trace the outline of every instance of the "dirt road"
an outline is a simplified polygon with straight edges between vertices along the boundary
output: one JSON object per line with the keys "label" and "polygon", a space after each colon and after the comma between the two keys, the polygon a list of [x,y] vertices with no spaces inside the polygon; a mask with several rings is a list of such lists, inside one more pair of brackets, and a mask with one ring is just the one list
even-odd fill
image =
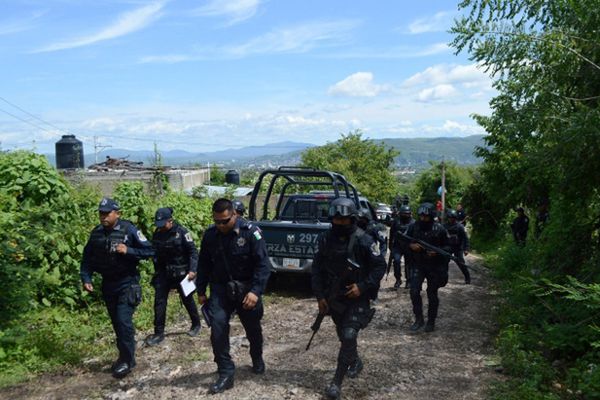
{"label": "dirt road", "polygon": [[[282,295],[280,290],[268,296],[264,319],[266,375],[257,377],[251,373],[247,343],[239,320],[235,318],[232,323],[232,352],[237,366],[235,388],[222,394],[209,396],[206,389],[216,376],[209,340],[209,330],[204,328],[198,338],[190,338],[184,334],[189,325],[182,311],[180,323],[167,327],[170,333],[162,344],[155,348],[141,347],[137,353],[138,365],[131,375],[119,382],[111,377],[107,360],[87,360],[84,366],[60,374],[44,375],[17,386],[0,390],[0,398],[13,399],[246,399],[321,399],[324,388],[332,378],[339,344],[331,321],[327,317],[308,352],[304,350],[311,333],[309,328],[316,313],[316,302],[307,294]],[[346,399],[484,399],[490,382],[495,377],[493,369],[485,366],[493,357],[492,341],[495,329],[491,317],[494,299],[490,292],[490,280],[485,274],[474,272],[472,285],[465,285],[457,267],[451,262],[449,284],[440,291],[440,309],[435,332],[412,334],[408,329],[413,320],[408,289],[392,290],[393,277],[383,281],[376,314],[371,324],[359,335],[359,352],[365,363],[365,369],[357,379],[344,381],[342,397]],[[139,344],[151,332],[138,332]],[[478,265],[479,260],[469,255],[468,262]]]}

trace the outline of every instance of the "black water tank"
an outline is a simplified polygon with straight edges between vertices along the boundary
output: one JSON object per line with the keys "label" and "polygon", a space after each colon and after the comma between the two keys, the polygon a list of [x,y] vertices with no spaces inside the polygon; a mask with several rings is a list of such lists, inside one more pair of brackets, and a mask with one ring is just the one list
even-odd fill
{"label": "black water tank", "polygon": [[61,140],[55,143],[56,157],[56,163],[57,169],[69,169],[84,168],[84,159],[83,146],[82,142],[76,139],[74,135],[63,135]]}
{"label": "black water tank", "polygon": [[225,174],[225,179],[226,183],[231,184],[239,185],[240,183],[240,178],[239,173],[235,170],[230,170]]}

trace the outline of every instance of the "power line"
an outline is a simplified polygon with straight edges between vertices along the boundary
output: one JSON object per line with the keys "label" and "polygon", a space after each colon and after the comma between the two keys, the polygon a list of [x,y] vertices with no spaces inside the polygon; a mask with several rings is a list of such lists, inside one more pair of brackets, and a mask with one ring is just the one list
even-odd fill
{"label": "power line", "polygon": [[[170,144],[193,145],[202,146],[234,148],[252,147],[253,146],[241,145],[226,145],[204,142],[176,141],[170,140],[161,140],[146,138],[141,138],[129,136],[111,135],[102,135],[108,138],[122,139],[134,141]],[[33,114],[15,104],[0,96],[0,100],[1,100],[36,120],[53,128],[60,132],[68,134],[72,134],[73,131],[69,132]],[[4,113],[16,119],[49,133],[55,133],[30,121],[22,118],[5,110],[0,109]],[[303,145],[295,144],[286,145],[282,144],[277,145],[274,144],[270,145],[254,145],[254,147],[271,148],[296,148],[301,149],[307,147]],[[98,139],[97,135],[91,136],[77,132],[79,137],[88,142],[96,144]]]}

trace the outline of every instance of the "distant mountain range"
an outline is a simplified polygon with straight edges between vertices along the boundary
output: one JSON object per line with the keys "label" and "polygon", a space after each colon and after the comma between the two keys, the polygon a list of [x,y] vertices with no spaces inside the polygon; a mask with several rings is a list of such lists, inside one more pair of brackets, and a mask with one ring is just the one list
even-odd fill
{"label": "distant mountain range", "polygon": [[[205,165],[209,162],[232,168],[254,167],[259,168],[281,165],[294,165],[300,162],[301,153],[315,144],[285,141],[259,146],[251,146],[212,152],[194,153],[183,150],[160,151],[163,165],[178,166]],[[427,165],[430,160],[438,161],[443,158],[448,161],[454,161],[459,164],[477,164],[482,161],[474,156],[473,152],[476,146],[484,146],[483,135],[475,135],[466,137],[417,138],[389,139],[376,140],[377,143],[381,143],[399,150],[401,154],[395,159],[398,167],[409,167],[418,169]],[[98,153],[98,162],[103,162],[107,156],[114,158],[121,158],[125,157],[130,161],[142,162],[146,165],[153,165],[155,156],[154,151],[140,150],[132,150],[112,148]],[[95,163],[95,154],[85,154],[84,158],[86,167]],[[45,155],[55,165],[55,155]]]}

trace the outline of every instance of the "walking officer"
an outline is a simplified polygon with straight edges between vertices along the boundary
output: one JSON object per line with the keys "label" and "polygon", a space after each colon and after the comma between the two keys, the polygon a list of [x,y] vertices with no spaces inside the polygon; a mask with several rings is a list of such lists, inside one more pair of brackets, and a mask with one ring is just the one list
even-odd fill
{"label": "walking officer", "polygon": [[414,221],[410,207],[407,205],[402,205],[399,210],[398,217],[394,219],[390,230],[390,242],[389,246],[392,253],[394,268],[394,276],[396,280],[394,287],[396,289],[400,288],[402,283],[401,272],[401,259],[404,258],[405,288],[409,288],[412,265],[412,253],[409,247],[410,242],[399,234],[407,234],[408,228]]}
{"label": "walking officer", "polygon": [[514,239],[517,245],[521,246],[525,245],[529,227],[529,217],[525,213],[523,207],[518,207],[516,211],[517,211],[517,216],[511,224],[511,231],[512,229]]}
{"label": "walking officer", "polygon": [[[263,339],[261,323],[263,308],[261,297],[265,289],[270,273],[270,265],[265,242],[259,230],[236,214],[231,200],[220,198],[214,202],[212,209],[214,224],[209,227],[203,237],[200,251],[197,283],[199,300],[202,305],[208,301],[209,314],[211,318],[211,342],[215,361],[217,364],[218,380],[208,389],[211,394],[222,392],[233,387],[235,366],[230,355],[229,333],[231,313],[235,310],[244,328],[250,344],[250,354],[252,361],[252,371],[257,374],[262,374],[266,371],[263,359]],[[207,300],[206,289],[210,283],[210,298]]]}
{"label": "walking officer", "polygon": [[92,276],[95,271],[102,276],[102,296],[106,305],[116,336],[116,342],[119,353],[118,359],[111,367],[114,378],[121,378],[127,375],[136,365],[135,356],[135,331],[132,319],[136,306],[141,302],[141,288],[139,284],[140,277],[137,267],[140,260],[152,257],[153,251],[151,244],[144,236],[131,222],[120,219],[120,208],[117,202],[109,198],[103,198],[98,207],[100,224],[94,228],[84,249],[80,269],[80,274],[84,290],[93,292]]}
{"label": "walking officer", "polygon": [[191,234],[184,227],[173,221],[173,208],[159,208],[155,215],[155,223],[156,229],[153,235],[152,242],[155,252],[154,261],[155,273],[152,279],[152,284],[155,288],[154,309],[154,334],[145,341],[150,346],[156,345],[164,340],[164,335],[168,297],[171,289],[177,289],[183,304],[191,318],[191,327],[187,334],[192,337],[197,336],[201,328],[201,322],[194,298],[191,294],[186,297],[183,292],[180,283],[183,279],[194,280],[196,276],[198,257],[198,253]]}
{"label": "walking officer", "polygon": [[[412,252],[414,262],[410,288],[411,299],[416,320],[410,328],[411,331],[417,331],[425,325],[425,332],[433,332],[439,307],[438,288],[446,286],[448,279],[448,260],[440,254],[424,248],[415,241],[411,241],[409,246]],[[435,206],[430,203],[424,203],[418,207],[419,220],[409,226],[407,235],[414,239],[418,239],[449,252],[448,235],[442,224],[435,222],[434,218],[437,214]],[[427,279],[428,318],[426,326],[423,317],[423,307],[421,293],[423,281]]]}
{"label": "walking officer", "polygon": [[234,209],[235,213],[239,216],[237,217],[244,217],[245,211],[246,211],[245,206],[242,201],[235,199],[236,200],[232,200],[232,202]]}
{"label": "walking officer", "polygon": [[385,261],[372,237],[356,226],[357,210],[355,204],[351,199],[343,197],[332,200],[328,214],[332,222],[331,229],[320,235],[318,248],[312,267],[312,287],[318,302],[319,313],[323,315],[327,313],[332,317],[341,346],[338,354],[336,371],[332,381],[326,390],[326,395],[332,399],[340,398],[342,382],[345,376],[352,378],[357,377],[364,366],[357,353],[357,338],[359,330],[365,328],[370,321],[375,310],[370,308],[370,299],[374,298],[380,282],[385,272]]}
{"label": "walking officer", "polygon": [[464,256],[468,255],[470,248],[468,235],[464,226],[458,219],[457,211],[450,209],[446,213],[447,221],[444,225],[448,233],[448,240],[452,255],[456,256],[461,261],[457,264],[464,276],[465,280],[465,284],[470,284],[471,280],[469,271],[464,260]]}

